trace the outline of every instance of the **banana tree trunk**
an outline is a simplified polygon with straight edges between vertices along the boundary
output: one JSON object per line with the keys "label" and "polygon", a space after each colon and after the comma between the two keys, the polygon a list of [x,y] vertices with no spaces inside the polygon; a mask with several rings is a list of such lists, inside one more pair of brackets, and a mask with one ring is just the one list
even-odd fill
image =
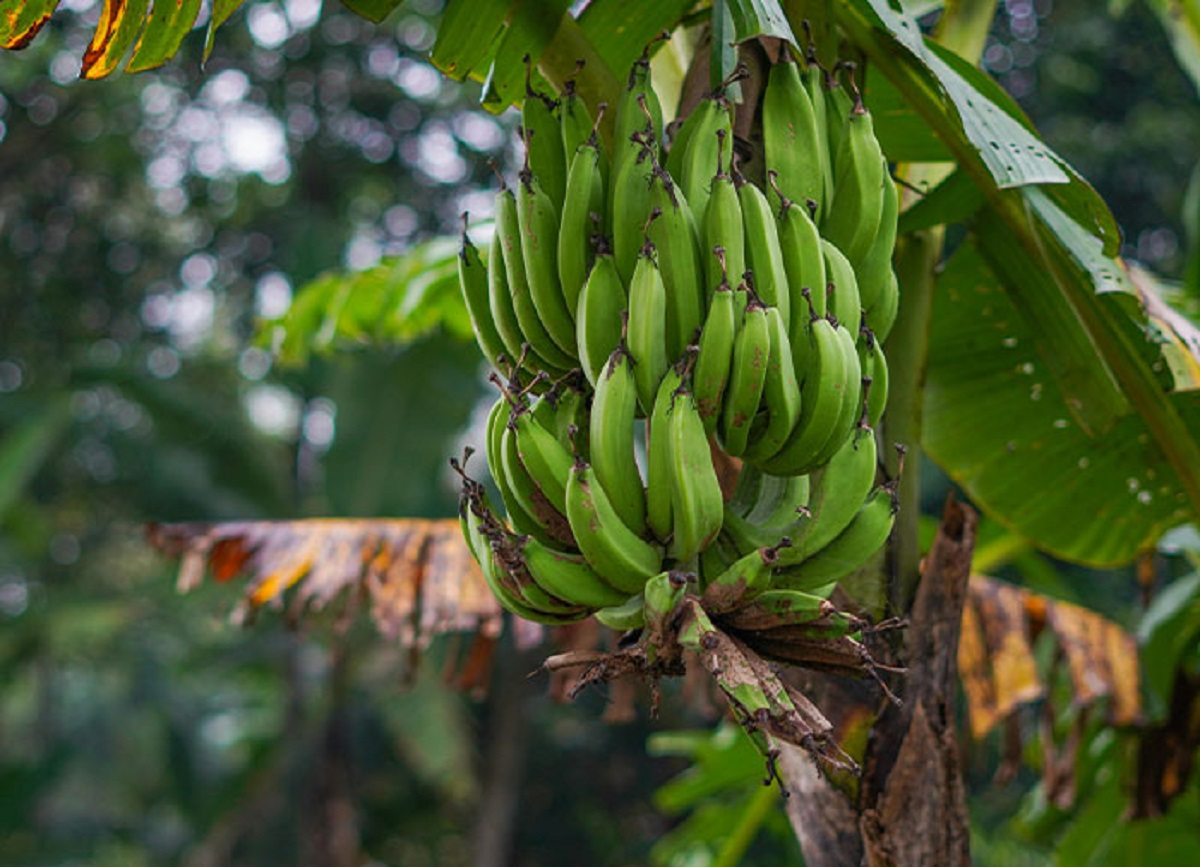
{"label": "banana tree trunk", "polygon": [[801,688],[844,730],[840,733],[847,741],[865,739],[861,778],[854,787],[831,785],[802,750],[787,747],[780,760],[780,770],[790,792],[786,809],[809,867],[841,867],[858,864],[904,867],[935,864],[950,867],[969,864],[969,821],[956,734],[956,659],[962,611],[970,569],[977,519],[974,510],[951,499],[946,506],[939,531],[925,564],[899,654],[907,669],[901,705],[881,704],[877,691],[864,684],[810,674]]}

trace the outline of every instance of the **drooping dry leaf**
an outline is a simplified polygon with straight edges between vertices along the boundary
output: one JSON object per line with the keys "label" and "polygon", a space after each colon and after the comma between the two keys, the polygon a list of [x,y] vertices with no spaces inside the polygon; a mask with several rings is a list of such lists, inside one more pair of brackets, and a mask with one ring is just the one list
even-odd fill
{"label": "drooping dry leaf", "polygon": [[1106,717],[1112,725],[1131,725],[1141,718],[1139,673],[1136,640],[1120,626],[1082,607],[1052,599],[982,576],[971,577],[957,661],[968,703],[972,734],[980,739],[1021,705],[1045,697],[1047,690],[1043,676],[1038,672],[1032,649],[1033,640],[1044,629],[1049,629],[1067,665],[1074,705],[1085,709],[1107,698]]}
{"label": "drooping dry leaf", "polygon": [[[295,616],[327,608],[338,596],[367,599],[375,624],[384,636],[405,646],[421,650],[437,635],[450,632],[473,632],[486,639],[495,639],[502,627],[501,610],[483,579],[455,520],[392,519],[388,520],[318,519],[293,521],[163,524],[149,526],[150,541],[163,552],[181,558],[178,583],[182,592],[195,587],[208,569],[217,581],[228,581],[242,574],[250,579],[234,616],[242,621],[264,606],[280,607],[288,594]],[[517,644],[528,646],[541,641],[542,627],[513,618]],[[484,659],[474,659],[474,679],[485,668]]]}

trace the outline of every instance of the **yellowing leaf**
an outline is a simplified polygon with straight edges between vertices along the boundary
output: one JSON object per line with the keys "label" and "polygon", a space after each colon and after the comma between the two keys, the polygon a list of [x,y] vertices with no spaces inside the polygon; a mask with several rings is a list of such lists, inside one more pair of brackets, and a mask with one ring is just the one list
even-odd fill
{"label": "yellowing leaf", "polygon": [[[149,532],[151,543],[167,554],[180,557],[179,586],[184,592],[198,584],[207,569],[218,582],[244,575],[250,578],[235,616],[242,621],[264,606],[280,606],[290,594],[289,609],[295,616],[324,609],[341,596],[368,601],[375,625],[384,636],[406,647],[423,648],[438,634],[470,631],[492,640],[501,632],[501,611],[463,540],[457,520],[392,519],[388,520],[316,519],[312,520],[151,525]],[[525,643],[535,637],[527,624],[517,630]]]}

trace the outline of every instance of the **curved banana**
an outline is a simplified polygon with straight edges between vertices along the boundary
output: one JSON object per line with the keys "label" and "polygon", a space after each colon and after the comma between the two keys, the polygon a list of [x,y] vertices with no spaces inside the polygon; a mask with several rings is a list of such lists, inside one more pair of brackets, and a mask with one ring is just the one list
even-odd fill
{"label": "curved banana", "polygon": [[625,593],[639,593],[647,579],[660,571],[661,559],[659,552],[627,527],[612,505],[607,495],[587,463],[577,457],[568,478],[567,491],[567,516],[578,547],[594,570],[608,583]]}
{"label": "curved banana", "polygon": [[529,289],[538,315],[555,344],[574,362],[576,351],[573,308],[569,307],[559,279],[557,263],[557,251],[560,225],[558,210],[527,166],[520,174],[520,187],[517,197],[518,219],[522,235],[521,248]]}
{"label": "curved banana", "polygon": [[781,194],[797,202],[816,202],[818,217],[824,210],[824,179],[819,157],[826,144],[820,139],[812,102],[802,82],[798,64],[790,62],[778,62],[771,67],[763,99],[762,110],[763,147],[766,165],[778,173]]}
{"label": "curved banana", "polygon": [[856,270],[862,307],[866,309],[872,307],[885,289],[892,266],[898,223],[899,195],[897,185],[893,180],[885,165],[883,171],[883,202],[879,229],[869,250]]}
{"label": "curved banana", "polygon": [[[881,344],[868,329],[865,341],[860,342],[860,357],[863,367],[864,389],[866,396],[867,423],[873,428],[877,426],[886,408],[889,391],[889,373],[886,356]],[[867,378],[871,379],[868,386]]]}
{"label": "curved banana", "polygon": [[[746,233],[743,226],[743,217],[741,204],[731,176],[724,168],[722,158],[727,136],[724,130],[718,130],[716,134],[719,142],[716,174],[711,180],[710,195],[703,215],[703,228],[702,249],[707,252],[703,258],[705,269],[705,298],[710,300],[713,289],[730,273],[737,279],[746,271]],[[712,252],[719,247],[724,250],[724,262],[720,261]]]}
{"label": "curved banana", "polygon": [[779,546],[758,548],[738,558],[722,573],[708,582],[701,599],[702,605],[710,615],[719,615],[734,610],[768,590],[772,585],[772,571],[778,563],[778,552],[791,543],[785,540]]}
{"label": "curved banana", "polygon": [[552,506],[560,513],[565,512],[565,492],[566,480],[573,458],[571,452],[559,441],[554,432],[541,424],[530,410],[519,406],[511,415],[509,425],[513,430],[516,452],[525,471]]}
{"label": "curved banana", "polygon": [[595,259],[579,297],[575,317],[577,346],[581,366],[588,381],[594,388],[612,352],[620,342],[624,326],[623,322],[628,301],[626,290],[617,271],[615,261],[603,236],[598,236],[600,241]]}
{"label": "curved banana", "polygon": [[529,537],[524,537],[521,548],[526,568],[531,578],[545,591],[553,596],[573,604],[591,609],[599,609],[624,603],[628,595],[612,587],[591,567],[583,556],[558,552],[541,544]]}
{"label": "curved banana", "polygon": [[693,373],[693,387],[696,404],[706,433],[713,433],[721,416],[724,395],[730,378],[737,327],[735,316],[734,294],[727,281],[722,280],[711,298],[699,342],[699,349]]}
{"label": "curved banana", "polygon": [[628,527],[640,536],[646,531],[646,503],[642,479],[634,455],[635,420],[638,398],[632,360],[628,350],[620,344],[612,353],[596,385],[591,414],[590,435],[590,451],[592,468],[597,479],[608,495],[613,507]]}
{"label": "curved banana", "polygon": [[466,218],[464,213],[464,226],[457,268],[460,287],[479,348],[493,368],[498,368],[500,357],[509,357],[509,351],[500,334],[490,308],[488,270],[483,261],[478,250],[468,237],[465,226]]}
{"label": "curved banana", "polygon": [[[552,502],[522,462],[517,444],[516,427],[510,413],[510,421],[504,425],[500,437],[498,456],[506,485],[503,490],[506,507],[516,530],[568,548],[575,544],[567,517]],[[522,527],[525,519],[533,520],[533,527]]]}
{"label": "curved banana", "polygon": [[830,240],[822,239],[822,249],[825,263],[829,295],[829,310],[836,320],[853,335],[857,335],[861,324],[862,310],[858,283],[854,270],[846,256]]}
{"label": "curved banana", "polygon": [[[807,209],[782,196],[782,203],[778,220],[780,247],[788,283],[790,315],[789,330],[794,344],[798,344],[811,316],[824,316],[827,310],[825,289],[827,282],[820,234]],[[768,171],[768,179],[778,193],[775,175]],[[806,297],[803,291],[806,287],[810,293]]]}
{"label": "curved banana", "polygon": [[791,535],[793,546],[780,554],[780,566],[796,565],[824,547],[848,525],[874,486],[877,468],[875,436],[869,429],[861,429],[843,444],[824,467],[815,474],[807,507],[809,518],[799,523]]}
{"label": "curved banana", "polygon": [[670,365],[667,356],[666,322],[667,318],[667,297],[663,279],[656,262],[654,245],[647,241],[637,261],[629,291],[629,310],[626,343],[635,363],[634,370],[640,404],[646,415],[652,411],[659,384]]}
{"label": "curved banana", "polygon": [[803,82],[812,107],[820,146],[816,150],[816,155],[821,171],[823,182],[822,202],[829,203],[833,197],[833,178],[831,165],[832,159],[828,146],[829,138],[828,131],[827,104],[825,96],[826,73],[816,61],[815,57],[810,50],[803,76]]}
{"label": "curved banana", "polygon": [[666,293],[666,331],[668,360],[678,359],[692,340],[703,319],[705,284],[698,244],[699,238],[694,218],[686,200],[667,172],[656,165],[651,181],[651,216],[659,211],[659,216],[651,220],[646,234],[658,251],[658,263]]}
{"label": "curved banana", "polygon": [[764,306],[754,297],[747,303],[741,326],[735,339],[730,378],[724,401],[720,429],[724,451],[735,457],[743,454],[747,446],[751,428],[758,410],[767,376],[771,346],[770,333]]}
{"label": "curved banana", "polygon": [[644,613],[644,597],[640,593],[630,597],[623,603],[607,607],[595,612],[595,617],[603,626],[622,632],[643,628],[645,622]]}
{"label": "curved banana", "polygon": [[526,150],[526,162],[537,175],[548,196],[557,210],[562,206],[566,185],[567,157],[564,151],[560,120],[558,114],[559,102],[534,90],[531,84],[532,65],[526,56],[526,93],[522,109],[522,129]]}
{"label": "curved banana", "polygon": [[623,282],[631,283],[637,259],[646,237],[646,223],[651,211],[650,196],[651,178],[655,165],[651,149],[639,134],[633,140],[617,140],[615,151],[618,155],[630,152],[628,157],[614,163],[609,193],[609,222],[617,268]]}
{"label": "curved banana", "polygon": [[674,394],[674,402],[667,415],[668,431],[672,464],[672,539],[670,553],[678,563],[689,563],[714,540],[721,528],[724,505],[722,491],[714,466],[710,446],[692,394],[685,380]]}
{"label": "curved banana", "polygon": [[893,269],[889,268],[886,273],[885,278],[884,288],[874,303],[864,311],[863,321],[874,333],[878,341],[885,342],[897,318],[899,300],[899,290],[897,277]]}
{"label": "curved banana", "polygon": [[718,132],[724,132],[732,142],[732,123],[729,101],[722,95],[710,94],[702,99],[682,126],[668,155],[667,170],[683,189],[684,196],[695,213],[702,215],[706,212],[712,178],[717,166]]}
{"label": "curved banana", "polygon": [[[504,188],[497,194],[495,219],[512,306],[524,343],[529,343],[534,365],[553,373],[562,373],[574,366],[574,359],[561,349],[546,329],[532,295],[525,264],[526,259],[522,247],[522,233],[516,198],[510,189]],[[520,358],[519,351],[514,358]]]}
{"label": "curved banana", "polygon": [[793,588],[819,594],[831,592],[832,585],[863,566],[883,547],[890,535],[895,520],[896,504],[894,493],[885,487],[879,487],[860,507],[853,519],[844,530],[824,547],[802,563],[779,571],[775,579],[776,587]]}
{"label": "curved banana", "polygon": [[[791,314],[791,301],[787,275],[778,227],[766,195],[754,184],[744,181],[737,187],[745,234],[747,267],[753,272],[754,290],[766,305],[777,306],[790,333]],[[740,272],[730,269],[735,275]]]}
{"label": "curved banana", "polygon": [[593,238],[595,231],[592,215],[603,215],[605,200],[600,166],[601,156],[597,140],[593,137],[575,151],[567,178],[566,189],[557,239],[557,265],[560,287],[569,313],[574,317],[578,307],[578,297],[586,280],[594,258]]}
{"label": "curved banana", "polygon": [[800,418],[802,405],[802,394],[795,372],[787,326],[778,308],[766,307],[765,314],[770,343],[770,352],[762,396],[762,406],[766,409],[767,421],[761,430],[751,430],[751,441],[743,454],[743,460],[753,463],[768,459],[778,453],[787,441]]}
{"label": "curved banana", "polygon": [[669,434],[669,420],[675,393],[682,386],[682,373],[676,366],[670,366],[658,386],[647,424],[647,522],[655,537],[664,543],[669,540],[673,529],[672,513],[673,509],[673,461],[671,453],[671,438]]}
{"label": "curved banana", "polygon": [[840,249],[854,266],[858,267],[867,255],[880,227],[884,202],[885,163],[873,126],[871,115],[864,107],[861,99],[857,98],[834,158],[834,197],[821,222],[822,233]]}
{"label": "curved banana", "polygon": [[576,80],[572,78],[564,82],[562,98],[559,109],[560,127],[563,151],[568,162],[576,155],[580,147],[588,141],[595,129],[595,123],[585,103],[576,92]]}

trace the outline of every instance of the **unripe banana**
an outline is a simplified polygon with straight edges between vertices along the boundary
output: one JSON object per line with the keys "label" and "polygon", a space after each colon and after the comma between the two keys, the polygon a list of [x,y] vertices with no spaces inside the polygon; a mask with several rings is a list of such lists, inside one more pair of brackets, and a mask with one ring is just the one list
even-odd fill
{"label": "unripe banana", "polygon": [[489,471],[501,495],[508,521],[518,533],[534,535],[559,547],[572,547],[574,543],[569,540],[565,542],[560,538],[550,538],[536,519],[526,511],[511,488],[505,468],[504,437],[510,412],[508,399],[502,395],[492,407],[487,420],[487,457]]}
{"label": "unripe banana", "polygon": [[640,536],[646,532],[646,508],[644,487],[634,455],[634,430],[638,398],[632,360],[627,349],[622,344],[614,350],[596,385],[591,415],[590,437],[592,469],[615,509],[627,526]]}
{"label": "unripe banana", "polygon": [[[507,274],[503,256],[503,240],[497,220],[489,250],[487,277],[488,281],[488,310],[504,345],[506,357],[511,364],[517,364],[524,353],[525,338],[515,312],[512,296],[508,287]],[[506,197],[506,192],[502,189],[496,199],[496,212],[499,214],[502,199]],[[533,366],[538,367],[536,360]]]}
{"label": "unripe banana", "polygon": [[625,593],[639,593],[647,579],[660,571],[661,559],[659,552],[629,529],[618,514],[588,464],[577,457],[568,478],[567,493],[567,515],[578,547],[594,570],[608,583]]}
{"label": "unripe banana", "polygon": [[753,271],[754,290],[766,305],[778,308],[790,333],[791,313],[791,302],[787,274],[777,224],[766,196],[756,185],[743,181],[738,188],[738,193],[745,232],[747,267]]}
{"label": "unripe banana", "polygon": [[625,287],[622,283],[613,257],[603,236],[599,236],[598,251],[587,279],[579,296],[576,314],[576,337],[581,366],[589,382],[594,388],[612,352],[620,342],[623,328],[623,321],[628,301]]}
{"label": "unripe banana", "polygon": [[834,197],[821,222],[822,233],[840,249],[855,267],[860,267],[878,233],[883,213],[885,172],[885,162],[873,128],[872,118],[859,99],[855,103],[834,159]]}
{"label": "unripe banana", "polygon": [[862,373],[854,337],[841,324],[835,329],[844,360],[844,375],[842,399],[838,415],[829,438],[817,450],[810,465],[805,468],[806,472],[826,464],[853,434],[865,415],[862,387]]}
{"label": "unripe banana", "polygon": [[700,336],[698,353],[693,375],[695,401],[706,433],[713,434],[721,415],[724,396],[730,377],[737,326],[735,315],[734,294],[727,281],[722,280],[712,297]]}
{"label": "unripe banana", "polygon": [[[672,522],[672,540],[670,552],[677,562],[688,564],[715,539],[721,528],[724,504],[722,492],[713,463],[711,450],[691,392],[685,380],[673,395],[674,401],[667,415],[671,457],[673,463]],[[689,361],[680,361],[687,366]]]}
{"label": "unripe banana", "polygon": [[558,374],[574,367],[574,359],[560,348],[546,329],[533,299],[525,265],[525,257],[522,251],[522,234],[516,198],[510,190],[502,189],[496,197],[496,230],[500,239],[502,255],[512,305],[523,339],[522,343],[528,343],[533,357],[529,359],[534,366]]}
{"label": "unripe banana", "polygon": [[[779,232],[780,248],[788,282],[790,315],[789,331],[793,343],[800,344],[811,315],[824,316],[827,310],[825,289],[827,282],[820,234],[807,209],[793,202],[784,195],[779,216]],[[768,178],[778,193],[775,175],[769,171]],[[794,345],[793,354],[799,363],[803,358]],[[805,288],[809,290],[807,300],[803,294]]]}
{"label": "unripe banana", "polygon": [[762,115],[763,146],[766,165],[778,173],[780,191],[793,201],[804,202],[810,200],[816,203],[818,217],[823,213],[824,183],[819,154],[826,142],[820,140],[812,103],[802,82],[798,65],[790,62],[779,62],[772,66],[763,98]]}
{"label": "unripe banana", "polygon": [[803,82],[812,107],[820,146],[816,150],[816,157],[820,166],[823,182],[823,192],[822,201],[826,203],[832,201],[833,193],[832,155],[828,148],[829,137],[825,86],[826,74],[816,61],[815,56],[810,52],[806,68],[803,75]]}
{"label": "unripe banana", "polygon": [[682,386],[682,372],[673,365],[667,371],[658,387],[648,420],[647,439],[647,522],[655,537],[664,543],[669,540],[673,529],[672,513],[673,509],[673,463],[669,430],[669,418],[673,405],[675,392]]}
{"label": "unripe banana", "polygon": [[727,627],[738,630],[759,631],[769,629],[782,631],[787,629],[790,636],[832,638],[851,634],[861,629],[861,621],[838,609],[822,597],[799,590],[772,589],[763,593],[750,603],[725,616],[722,620]]}
{"label": "unripe banana", "polygon": [[558,112],[559,103],[549,97],[534,90],[530,82],[531,66],[526,56],[526,94],[522,110],[522,123],[527,163],[538,178],[556,210],[562,206],[566,186],[567,156],[563,149],[563,142]]}
{"label": "unripe banana", "polygon": [[518,218],[522,236],[521,247],[530,292],[537,312],[555,344],[574,362],[576,350],[573,308],[569,307],[559,280],[557,261],[557,252],[559,232],[559,216],[557,208],[541,187],[538,180],[526,167],[519,176],[521,182],[517,197]]}
{"label": "unripe banana", "polygon": [[743,454],[747,446],[751,428],[761,400],[767,376],[771,341],[764,307],[758,299],[752,297],[746,306],[741,326],[735,339],[730,379],[724,401],[720,429],[724,451],[735,457]]}
{"label": "unripe banana", "polygon": [[796,475],[806,473],[818,465],[814,459],[840,423],[843,399],[849,374],[841,340],[834,325],[827,318],[816,318],[811,321],[807,331],[808,349],[807,353],[808,365],[803,375],[801,416],[791,436],[777,455],[761,463],[764,470],[777,475]]}
{"label": "unripe banana", "polygon": [[595,129],[595,124],[585,103],[576,93],[576,82],[574,78],[565,81],[559,112],[563,154],[569,162],[580,148],[588,141]]}
{"label": "unripe banana", "polygon": [[794,565],[808,558],[824,547],[848,525],[874,486],[877,468],[876,459],[875,437],[869,429],[860,429],[849,438],[822,469],[815,473],[807,509],[809,514],[791,533],[793,547],[781,552],[780,566]]}
{"label": "unripe banana", "polygon": [[776,586],[804,590],[814,593],[829,592],[835,583],[865,565],[887,541],[895,521],[896,503],[894,493],[885,487],[880,487],[862,504],[854,518],[842,532],[819,551],[799,565],[780,570],[775,579]]}
{"label": "unripe banana", "polygon": [[751,444],[744,451],[743,460],[753,463],[763,461],[775,455],[784,446],[799,420],[802,406],[801,390],[796,378],[787,327],[779,310],[773,307],[767,307],[765,313],[770,342],[770,353],[761,403],[766,412],[766,422],[760,429],[751,429]]}
{"label": "unripe banana", "polygon": [[721,95],[709,95],[702,99],[681,128],[668,156],[667,170],[683,189],[685,197],[695,214],[702,215],[706,212],[712,178],[716,169],[719,144],[717,133],[722,131],[727,137],[727,141],[732,142],[732,124],[729,102]]}
{"label": "unripe banana", "polygon": [[[503,427],[500,439],[498,455],[506,484],[504,489],[505,502],[510,518],[518,532],[530,534],[561,547],[570,547],[574,541],[567,518],[555,505],[530,474],[521,459],[517,443],[515,424],[510,413],[510,420]],[[532,519],[533,527],[521,527],[517,517]]]}
{"label": "unripe banana", "polygon": [[829,311],[840,324],[844,326],[853,335],[857,335],[861,324],[862,310],[857,279],[854,270],[845,255],[832,242],[822,238],[822,248],[826,270]]}
{"label": "unripe banana", "polygon": [[[849,68],[852,77],[854,64],[839,62],[823,82],[826,107],[826,131],[828,143],[827,152],[829,156],[833,183],[833,191],[836,192],[836,158],[847,128],[850,115],[854,108],[854,103],[847,90],[838,79],[838,74],[842,68]],[[827,202],[833,202],[831,197]]]}
{"label": "unripe banana", "polygon": [[669,368],[666,333],[667,299],[665,286],[656,261],[654,244],[647,242],[638,258],[630,286],[628,326],[626,343],[635,363],[634,370],[640,404],[647,415],[652,411],[660,382]]}
{"label": "unripe banana", "polygon": [[609,193],[611,202],[609,213],[615,259],[623,284],[631,283],[638,255],[646,238],[646,224],[651,211],[650,198],[651,177],[655,166],[652,150],[639,135],[632,140],[617,140],[616,154],[630,153],[628,157],[614,163],[613,175]]}
{"label": "unripe banana", "polygon": [[509,356],[507,347],[499,333],[489,305],[488,271],[477,249],[468,237],[465,225],[467,217],[464,213],[464,228],[462,234],[462,244],[458,259],[458,274],[460,287],[478,345],[484,356],[494,368],[499,366],[498,358],[505,357],[515,360],[516,356]]}
{"label": "unripe banana", "polygon": [[[705,298],[710,300],[712,292],[728,273],[738,278],[746,269],[746,242],[741,204],[731,176],[725,171],[723,158],[726,147],[726,133],[720,129],[717,133],[719,143],[716,174],[711,181],[711,190],[706,209],[703,213],[703,250],[707,252],[703,258],[705,269]],[[724,262],[719,261],[711,252],[720,246],[724,251]]]}
{"label": "unripe banana", "polygon": [[885,342],[895,323],[900,299],[898,282],[897,277],[893,269],[889,268],[885,276],[884,288],[874,303],[864,311],[863,323],[872,330],[878,341]]}
{"label": "unripe banana", "polygon": [[873,428],[877,426],[886,408],[889,389],[889,372],[886,358],[881,344],[868,329],[865,333],[865,339],[859,343],[860,359],[863,368],[864,388],[866,398],[867,422]]}
{"label": "unripe banana", "polygon": [[883,171],[883,203],[879,230],[867,254],[856,270],[862,307],[867,310],[876,304],[887,285],[888,275],[891,270],[897,232],[899,200],[898,190],[885,165]]}
{"label": "unripe banana", "polygon": [[596,620],[606,627],[622,632],[643,628],[645,622],[644,597],[640,593],[632,596],[623,603],[601,609],[595,613]]}
{"label": "unripe banana", "polygon": [[791,543],[785,542],[779,546],[758,548],[734,561],[724,572],[708,582],[702,597],[703,607],[712,615],[720,615],[733,610],[750,601],[770,588],[772,584],[772,571],[778,563],[778,551]]}
{"label": "unripe banana", "polygon": [[604,211],[605,199],[600,167],[601,154],[596,139],[592,138],[573,153],[557,240],[557,262],[559,281],[568,311],[574,316],[578,308],[578,298],[588,274],[594,257],[592,240],[596,231],[593,215],[600,217]]}
{"label": "unripe banana", "polygon": [[589,565],[584,557],[555,551],[541,544],[530,537],[523,537],[521,544],[525,565],[531,578],[544,590],[553,596],[590,609],[598,609],[623,603],[629,595],[612,587]]}
{"label": "unripe banana", "polygon": [[641,57],[636,61],[631,69],[625,90],[618,99],[616,105],[614,141],[626,142],[632,134],[642,131],[648,127],[654,141],[661,142],[663,126],[661,105],[653,88],[650,74],[649,45],[647,45]]}
{"label": "unripe banana", "polygon": [[529,409],[520,407],[511,414],[509,424],[513,429],[517,454],[523,468],[548,501],[560,514],[565,512],[565,490],[566,480],[573,458],[569,450],[559,441],[554,432],[543,425]]}
{"label": "unripe banana", "polygon": [[651,216],[658,212],[658,217],[651,220],[646,235],[658,250],[658,262],[667,296],[667,359],[678,359],[692,340],[703,319],[705,296],[703,269],[699,252],[697,227],[687,201],[666,171],[656,166],[651,182]]}

